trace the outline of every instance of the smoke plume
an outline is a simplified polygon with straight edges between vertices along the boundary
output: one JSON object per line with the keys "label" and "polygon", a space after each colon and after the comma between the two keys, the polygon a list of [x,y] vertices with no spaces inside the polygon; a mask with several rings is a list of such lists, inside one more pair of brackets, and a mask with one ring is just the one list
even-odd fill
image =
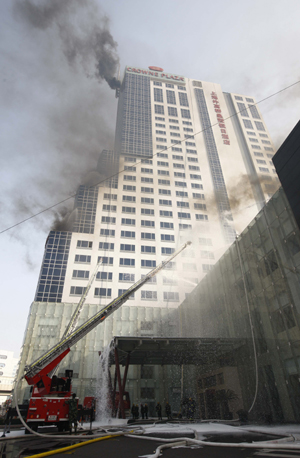
{"label": "smoke plume", "polygon": [[[89,77],[94,76],[100,81],[105,80],[113,90],[119,87],[119,82],[115,76],[119,63],[119,59],[117,53],[117,44],[114,40],[109,30],[109,20],[106,15],[101,15],[99,21],[95,22],[94,17],[99,18],[99,10],[96,4],[91,1],[79,0],[53,0],[38,4],[38,5],[29,0],[20,0],[15,3],[15,11],[18,17],[22,18],[31,26],[37,29],[44,30],[51,28],[55,28],[60,38],[64,55],[71,66],[79,63]],[[91,75],[90,71],[91,67],[94,69]]]}

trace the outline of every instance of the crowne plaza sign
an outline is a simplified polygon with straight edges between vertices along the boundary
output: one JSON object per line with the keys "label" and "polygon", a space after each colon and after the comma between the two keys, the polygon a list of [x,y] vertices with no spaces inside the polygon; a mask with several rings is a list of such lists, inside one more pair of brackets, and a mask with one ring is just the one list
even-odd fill
{"label": "crowne plaza sign", "polygon": [[156,78],[169,80],[172,81],[185,82],[185,78],[181,76],[164,73],[162,68],[156,67],[149,67],[149,70],[131,67],[127,67],[126,70],[127,73],[134,73]]}

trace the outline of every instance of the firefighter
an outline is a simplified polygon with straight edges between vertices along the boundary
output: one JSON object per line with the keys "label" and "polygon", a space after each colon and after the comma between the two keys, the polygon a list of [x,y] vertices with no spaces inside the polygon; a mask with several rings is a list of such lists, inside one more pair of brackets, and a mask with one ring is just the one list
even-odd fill
{"label": "firefighter", "polygon": [[132,404],[131,412],[133,420],[134,418],[135,420],[135,404]]}
{"label": "firefighter", "polygon": [[166,414],[168,420],[172,419],[171,411],[171,407],[169,403],[167,402],[165,406],[165,410]]}
{"label": "firefighter", "polygon": [[140,405],[136,404],[135,409],[135,419],[139,419],[139,406]]}
{"label": "firefighter", "polygon": [[194,420],[194,418],[196,407],[196,402],[191,398],[189,398],[187,408],[187,416],[189,420]]}
{"label": "firefighter", "polygon": [[71,399],[65,402],[69,405],[69,428],[71,435],[72,433],[72,425],[74,422],[74,430],[76,435],[77,429],[77,419],[78,413],[77,404],[76,395],[74,392],[72,395],[72,399]]}
{"label": "firefighter", "polygon": [[145,416],[145,407],[142,403],[141,406],[141,414],[143,420]]}
{"label": "firefighter", "polygon": [[149,405],[145,404],[144,409],[146,419],[148,419],[148,406]]}
{"label": "firefighter", "polygon": [[158,420],[162,420],[162,413],[161,415],[162,409],[160,403],[158,402],[155,409],[156,409],[157,414],[158,416]]}

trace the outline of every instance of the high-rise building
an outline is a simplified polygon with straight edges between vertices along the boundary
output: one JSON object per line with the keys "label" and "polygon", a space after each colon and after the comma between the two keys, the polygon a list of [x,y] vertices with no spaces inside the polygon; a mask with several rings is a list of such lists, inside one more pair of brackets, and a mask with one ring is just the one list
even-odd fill
{"label": "high-rise building", "polygon": [[[133,296],[124,307],[134,317],[132,327],[121,314],[111,318],[111,327],[105,336],[95,338],[90,346],[95,351],[104,347],[113,335],[137,335],[141,332],[150,335],[177,334],[164,326],[155,327],[153,321],[166,322],[166,317],[161,310],[175,309],[209,270],[235,238],[236,230],[241,231],[278,187],[278,179],[271,159],[274,153],[274,148],[261,114],[253,97],[223,92],[219,84],[200,81],[168,73],[158,67],[151,67],[147,70],[127,66],[119,93],[118,110],[114,151],[102,151],[97,167],[101,184],[94,186],[80,186],[68,230],[50,232],[47,242],[35,299],[32,307],[23,354],[21,368],[35,358],[35,352],[42,353],[44,344],[37,338],[46,333],[55,342],[63,332],[73,309],[79,301],[100,257],[102,262],[94,282],[87,296],[84,314],[85,318],[117,296],[188,240],[193,241],[192,246],[170,263],[167,268]],[[83,377],[83,368],[77,357],[79,379]],[[91,363],[88,379],[95,379]],[[46,339],[44,351],[50,344],[50,339]],[[29,335],[36,328],[36,334]]]}

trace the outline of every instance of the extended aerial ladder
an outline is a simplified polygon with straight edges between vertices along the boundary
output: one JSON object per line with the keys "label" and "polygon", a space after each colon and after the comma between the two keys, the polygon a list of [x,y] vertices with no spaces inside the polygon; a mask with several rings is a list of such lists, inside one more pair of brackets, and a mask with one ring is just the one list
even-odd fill
{"label": "extended aerial ladder", "polygon": [[44,379],[43,378],[53,371],[59,363],[70,351],[72,347],[100,323],[117,310],[127,301],[129,297],[139,289],[161,270],[192,242],[186,242],[175,252],[151,271],[143,278],[139,280],[122,294],[115,299],[90,318],[83,324],[74,330],[74,326],[77,322],[78,313],[78,306],[61,340],[49,350],[28,366],[25,366],[25,378],[29,385],[35,385]]}

